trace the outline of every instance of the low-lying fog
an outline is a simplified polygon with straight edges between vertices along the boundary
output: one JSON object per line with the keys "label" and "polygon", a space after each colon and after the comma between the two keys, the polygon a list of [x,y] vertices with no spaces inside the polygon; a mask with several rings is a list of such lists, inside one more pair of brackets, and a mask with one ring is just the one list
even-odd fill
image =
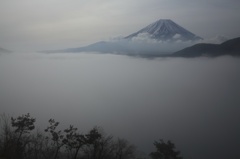
{"label": "low-lying fog", "polygon": [[125,138],[147,154],[154,150],[153,141],[158,139],[171,140],[176,144],[177,149],[181,151],[183,157],[187,159],[213,159],[240,158],[240,62],[240,58],[227,57],[211,58],[193,58],[189,59],[179,58],[167,58],[147,59],[116,55],[84,54],[65,54],[14,53],[0,56],[0,112],[15,116],[29,113],[37,119],[38,128],[46,127],[48,119],[53,118],[58,121],[64,127],[72,124],[84,132],[97,125],[103,127],[106,133]]}

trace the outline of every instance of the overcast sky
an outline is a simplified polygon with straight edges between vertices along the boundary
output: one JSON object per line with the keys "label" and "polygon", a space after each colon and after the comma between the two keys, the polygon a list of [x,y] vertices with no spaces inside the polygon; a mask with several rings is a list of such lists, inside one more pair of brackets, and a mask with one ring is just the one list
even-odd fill
{"label": "overcast sky", "polygon": [[188,30],[204,38],[210,38],[218,35],[222,35],[231,38],[240,36],[240,0],[149,0],[50,0],[46,1],[38,0],[0,0],[0,47],[18,51],[28,51],[50,49],[58,49],[72,47],[82,46],[103,40],[107,40],[115,37],[128,35],[159,19],[171,19]]}

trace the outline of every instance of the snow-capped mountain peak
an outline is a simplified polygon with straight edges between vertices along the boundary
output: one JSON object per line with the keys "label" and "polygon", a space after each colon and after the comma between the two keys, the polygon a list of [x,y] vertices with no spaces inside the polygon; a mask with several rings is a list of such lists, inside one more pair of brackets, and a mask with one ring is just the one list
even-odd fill
{"label": "snow-capped mountain peak", "polygon": [[138,35],[143,33],[147,33],[153,38],[158,40],[167,41],[175,41],[179,40],[184,41],[193,41],[202,39],[201,37],[197,36],[189,31],[185,29],[171,20],[169,19],[161,19],[149,25],[135,33],[132,34],[124,38],[129,39],[131,39],[138,36]]}

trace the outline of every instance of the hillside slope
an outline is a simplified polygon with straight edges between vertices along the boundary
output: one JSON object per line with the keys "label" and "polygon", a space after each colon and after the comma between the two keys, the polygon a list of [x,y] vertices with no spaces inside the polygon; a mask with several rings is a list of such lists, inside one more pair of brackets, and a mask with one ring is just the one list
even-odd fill
{"label": "hillside slope", "polygon": [[208,56],[212,57],[226,55],[236,56],[240,56],[240,37],[239,37],[227,41],[221,44],[205,44],[203,43],[194,45],[190,47],[183,49],[172,54],[172,56],[179,57],[193,57],[204,56]]}

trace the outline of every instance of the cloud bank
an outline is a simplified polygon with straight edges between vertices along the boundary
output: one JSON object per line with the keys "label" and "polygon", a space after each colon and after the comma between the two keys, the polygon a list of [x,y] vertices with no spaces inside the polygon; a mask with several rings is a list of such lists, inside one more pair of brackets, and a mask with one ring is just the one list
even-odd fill
{"label": "cloud bank", "polygon": [[61,123],[64,128],[71,124],[83,130],[88,130],[96,125],[103,127],[108,133],[128,139],[132,143],[136,144],[138,148],[147,154],[153,150],[153,141],[161,138],[166,139],[171,139],[182,153],[184,158],[207,159],[217,158],[222,159],[239,157],[240,138],[239,113],[240,77],[239,73],[240,63],[239,58],[230,57],[185,59],[181,58],[159,58],[152,60],[140,58],[132,58],[125,56],[93,54],[49,54],[31,53],[27,54],[13,53],[1,56],[0,61],[0,99],[1,111],[14,116],[28,112],[38,119],[37,126],[46,126],[49,118],[53,118]]}

